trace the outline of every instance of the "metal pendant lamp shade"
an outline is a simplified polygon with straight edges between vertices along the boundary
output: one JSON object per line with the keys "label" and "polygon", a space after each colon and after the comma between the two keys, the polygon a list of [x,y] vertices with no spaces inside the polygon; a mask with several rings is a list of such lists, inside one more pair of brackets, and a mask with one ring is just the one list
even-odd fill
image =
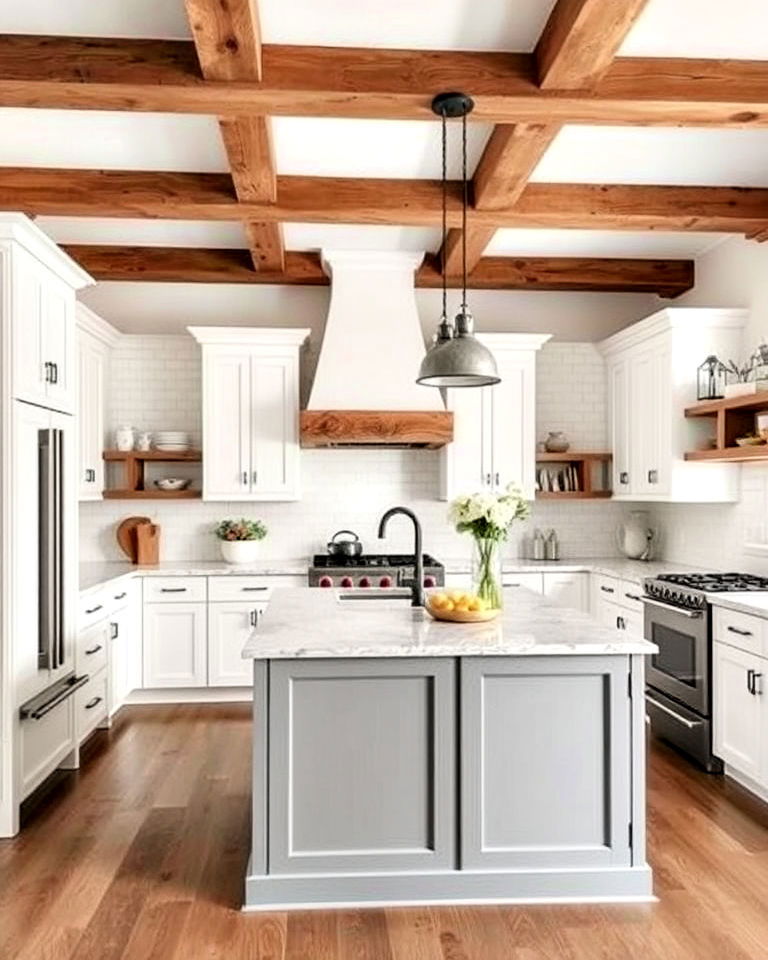
{"label": "metal pendant lamp shade", "polygon": [[435,340],[423,359],[416,382],[422,385],[437,387],[482,387],[500,382],[495,360],[492,354],[473,334],[473,318],[466,305],[466,216],[467,212],[466,129],[466,117],[474,105],[471,98],[461,93],[445,93],[435,97],[431,109],[442,118],[442,243],[444,252],[447,233],[447,117],[462,117],[462,181],[463,193],[462,216],[462,249],[463,291],[461,307],[452,325],[447,319],[447,283],[445,257],[442,264],[442,315]]}

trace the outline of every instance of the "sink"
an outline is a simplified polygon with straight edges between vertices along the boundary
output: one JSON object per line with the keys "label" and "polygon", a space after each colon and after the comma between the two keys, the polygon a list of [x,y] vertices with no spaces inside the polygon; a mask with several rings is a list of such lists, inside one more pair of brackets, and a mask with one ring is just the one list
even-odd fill
{"label": "sink", "polygon": [[337,601],[344,604],[346,608],[356,609],[365,608],[369,609],[378,607],[385,608],[399,606],[410,603],[411,599],[411,593],[410,589],[385,588],[352,588],[336,590]]}

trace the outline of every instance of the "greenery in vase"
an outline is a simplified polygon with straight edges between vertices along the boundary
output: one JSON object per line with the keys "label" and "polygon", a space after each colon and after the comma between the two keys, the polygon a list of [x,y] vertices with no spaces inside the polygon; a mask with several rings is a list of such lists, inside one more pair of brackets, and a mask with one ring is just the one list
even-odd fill
{"label": "greenery in vase", "polygon": [[215,531],[217,538],[224,541],[258,541],[264,539],[268,532],[266,526],[259,520],[250,520],[244,518],[237,520],[223,520],[216,526]]}
{"label": "greenery in vase", "polygon": [[469,533],[474,539],[478,557],[476,592],[491,608],[499,609],[502,602],[502,589],[495,569],[497,553],[501,544],[507,539],[510,527],[517,520],[526,520],[530,515],[530,506],[519,487],[510,483],[502,493],[479,493],[459,496],[450,504],[449,518],[459,533]]}

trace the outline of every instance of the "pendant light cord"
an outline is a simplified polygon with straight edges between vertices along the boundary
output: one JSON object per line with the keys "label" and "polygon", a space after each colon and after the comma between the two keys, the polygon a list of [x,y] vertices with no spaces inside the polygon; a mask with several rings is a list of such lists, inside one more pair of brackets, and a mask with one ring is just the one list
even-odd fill
{"label": "pendant light cord", "polygon": [[467,168],[467,112],[462,114],[462,312],[466,313],[467,307],[466,300],[467,278],[467,217],[468,195]]}
{"label": "pendant light cord", "polygon": [[444,108],[441,112],[442,120],[442,251],[441,258],[442,280],[442,322],[447,322],[447,288],[446,265],[447,213],[447,122],[446,113]]}

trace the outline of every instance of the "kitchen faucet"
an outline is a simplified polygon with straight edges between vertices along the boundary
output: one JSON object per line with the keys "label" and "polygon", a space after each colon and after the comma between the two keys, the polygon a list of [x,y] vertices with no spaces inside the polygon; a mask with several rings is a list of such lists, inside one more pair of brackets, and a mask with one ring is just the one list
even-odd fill
{"label": "kitchen faucet", "polygon": [[411,519],[414,527],[414,542],[415,564],[414,578],[411,587],[412,598],[410,603],[414,607],[423,607],[425,603],[423,584],[424,579],[422,543],[422,530],[420,522],[413,511],[406,507],[399,506],[388,509],[380,520],[378,535],[379,540],[384,538],[387,525],[391,517],[401,514]]}

